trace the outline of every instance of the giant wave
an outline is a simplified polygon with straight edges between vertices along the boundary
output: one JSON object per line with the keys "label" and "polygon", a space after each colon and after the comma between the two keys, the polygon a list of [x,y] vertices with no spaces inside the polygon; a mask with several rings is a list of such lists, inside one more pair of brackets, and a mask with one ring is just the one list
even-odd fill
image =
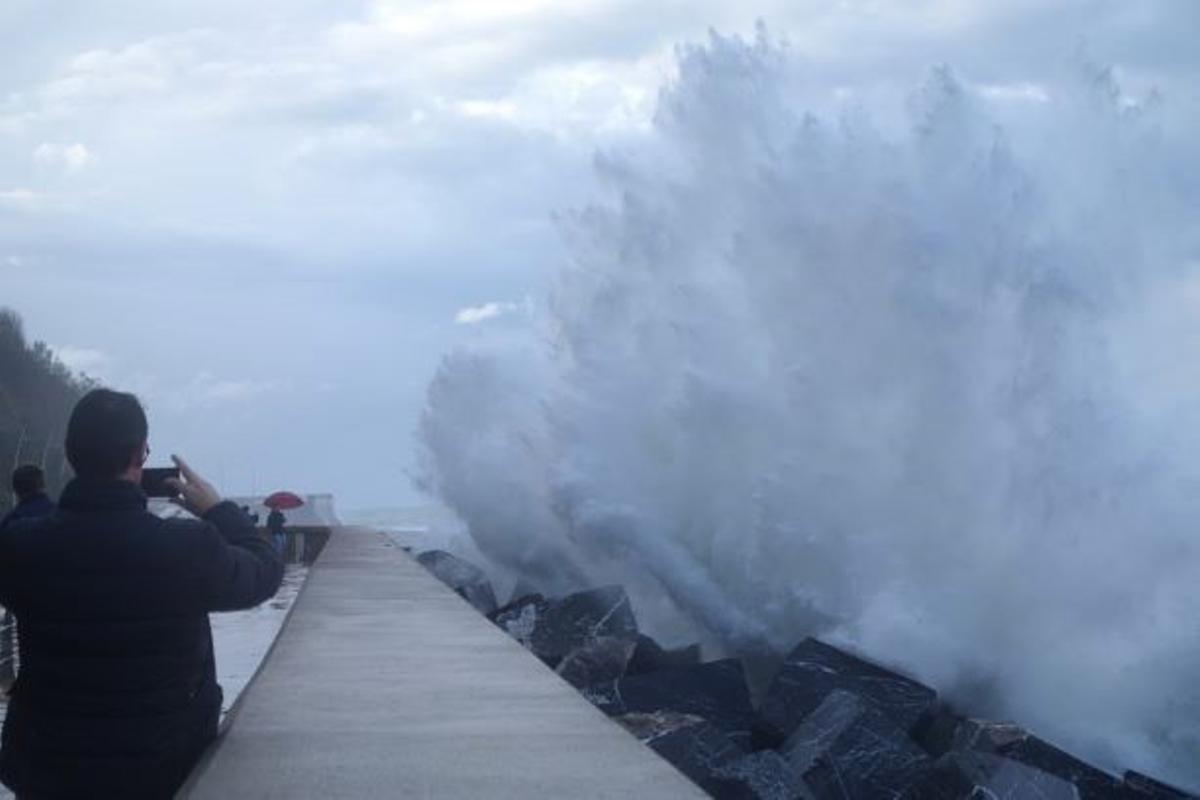
{"label": "giant wave", "polygon": [[1082,754],[1200,786],[1200,371],[1200,242],[1195,221],[1197,159],[1159,97],[1130,98],[1109,72],[1076,58],[1057,79],[1026,93],[989,92],[940,66],[903,99],[903,123],[876,101],[812,94],[800,59],[762,33],[753,41],[718,36],[679,51],[679,76],[663,90],[650,134],[596,157],[606,194],[562,221],[572,253],[527,332],[448,354],[431,388],[420,432],[423,483],[462,517],[483,554],[550,592],[615,578],[630,588],[642,618],[665,635],[686,620],[714,646],[733,652],[785,648],[807,633],[845,641],[907,668],[974,711],[1012,717]]}

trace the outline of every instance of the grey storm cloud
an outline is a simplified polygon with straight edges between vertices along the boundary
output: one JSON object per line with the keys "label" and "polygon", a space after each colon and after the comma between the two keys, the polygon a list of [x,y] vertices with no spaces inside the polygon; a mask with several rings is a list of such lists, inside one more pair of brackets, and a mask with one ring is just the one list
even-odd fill
{"label": "grey storm cloud", "polygon": [[155,411],[155,429],[166,448],[184,450],[242,491],[254,480],[336,492],[348,506],[408,501],[413,496],[406,473],[425,385],[441,355],[490,321],[471,309],[505,309],[542,292],[552,268],[566,256],[553,214],[581,206],[597,191],[592,160],[645,132],[661,86],[673,78],[675,47],[716,31],[751,34],[760,20],[798,56],[814,98],[873,90],[882,84],[916,85],[932,65],[948,62],[970,83],[1021,94],[1083,47],[1134,86],[1164,88],[1180,113],[1194,114],[1198,59],[1189,34],[1200,27],[1200,7],[1188,0],[967,2],[963,0],[815,2],[461,0],[330,3],[313,0],[122,2],[11,0],[0,7],[0,48],[7,54],[0,78],[0,301],[25,315],[30,333],[78,355],[112,383],[140,388]]}

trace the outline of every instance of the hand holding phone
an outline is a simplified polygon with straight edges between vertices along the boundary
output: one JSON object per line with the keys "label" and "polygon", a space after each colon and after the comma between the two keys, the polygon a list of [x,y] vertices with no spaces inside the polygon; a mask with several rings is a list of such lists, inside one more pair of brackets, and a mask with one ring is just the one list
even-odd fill
{"label": "hand holding phone", "polygon": [[180,476],[180,469],[176,466],[166,468],[144,468],[142,472],[141,488],[146,495],[151,498],[176,498],[179,494],[178,490],[169,483],[169,479],[178,480]]}
{"label": "hand holding phone", "polygon": [[202,516],[215,506],[221,502],[222,498],[215,488],[191,468],[183,459],[176,455],[171,455],[180,475],[166,478],[165,482],[175,493],[174,501],[196,516]]}

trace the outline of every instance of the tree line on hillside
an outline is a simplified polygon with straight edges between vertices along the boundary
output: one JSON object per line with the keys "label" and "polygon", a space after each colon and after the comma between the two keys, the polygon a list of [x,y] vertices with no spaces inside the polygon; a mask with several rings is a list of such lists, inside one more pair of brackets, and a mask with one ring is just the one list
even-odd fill
{"label": "tree line on hillside", "polygon": [[63,445],[66,425],[73,406],[94,384],[88,377],[76,375],[58,359],[51,348],[41,341],[28,342],[20,316],[8,309],[0,308],[0,470],[3,474],[5,490],[0,492],[0,513],[7,511],[12,501],[6,485],[9,472],[20,464],[33,463],[43,467],[52,496],[56,496],[71,476]]}

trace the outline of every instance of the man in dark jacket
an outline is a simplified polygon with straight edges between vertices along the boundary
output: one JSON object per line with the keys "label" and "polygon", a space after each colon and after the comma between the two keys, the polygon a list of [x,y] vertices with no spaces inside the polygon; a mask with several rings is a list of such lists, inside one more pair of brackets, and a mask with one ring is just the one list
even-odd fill
{"label": "man in dark jacket", "polygon": [[46,494],[44,473],[40,467],[31,464],[18,467],[12,474],[11,485],[17,504],[0,522],[0,529],[17,520],[24,519],[33,519],[47,516],[55,511],[55,505]]}
{"label": "man in dark jacket", "polygon": [[181,503],[200,519],[160,519],[147,511],[147,499],[140,487],[142,468],[148,456],[146,417],[135,396],[95,389],[75,407],[67,430],[66,451],[76,477],[61,494],[59,511],[46,519],[16,522],[0,531],[0,604],[13,609],[18,619],[22,662],[9,705],[0,746],[0,779],[22,798],[170,797],[182,783],[201,752],[216,735],[222,696],[217,682],[208,612],[252,607],[273,595],[281,582],[282,564],[270,545],[256,535],[248,517],[176,457],[183,479],[172,483]]}

